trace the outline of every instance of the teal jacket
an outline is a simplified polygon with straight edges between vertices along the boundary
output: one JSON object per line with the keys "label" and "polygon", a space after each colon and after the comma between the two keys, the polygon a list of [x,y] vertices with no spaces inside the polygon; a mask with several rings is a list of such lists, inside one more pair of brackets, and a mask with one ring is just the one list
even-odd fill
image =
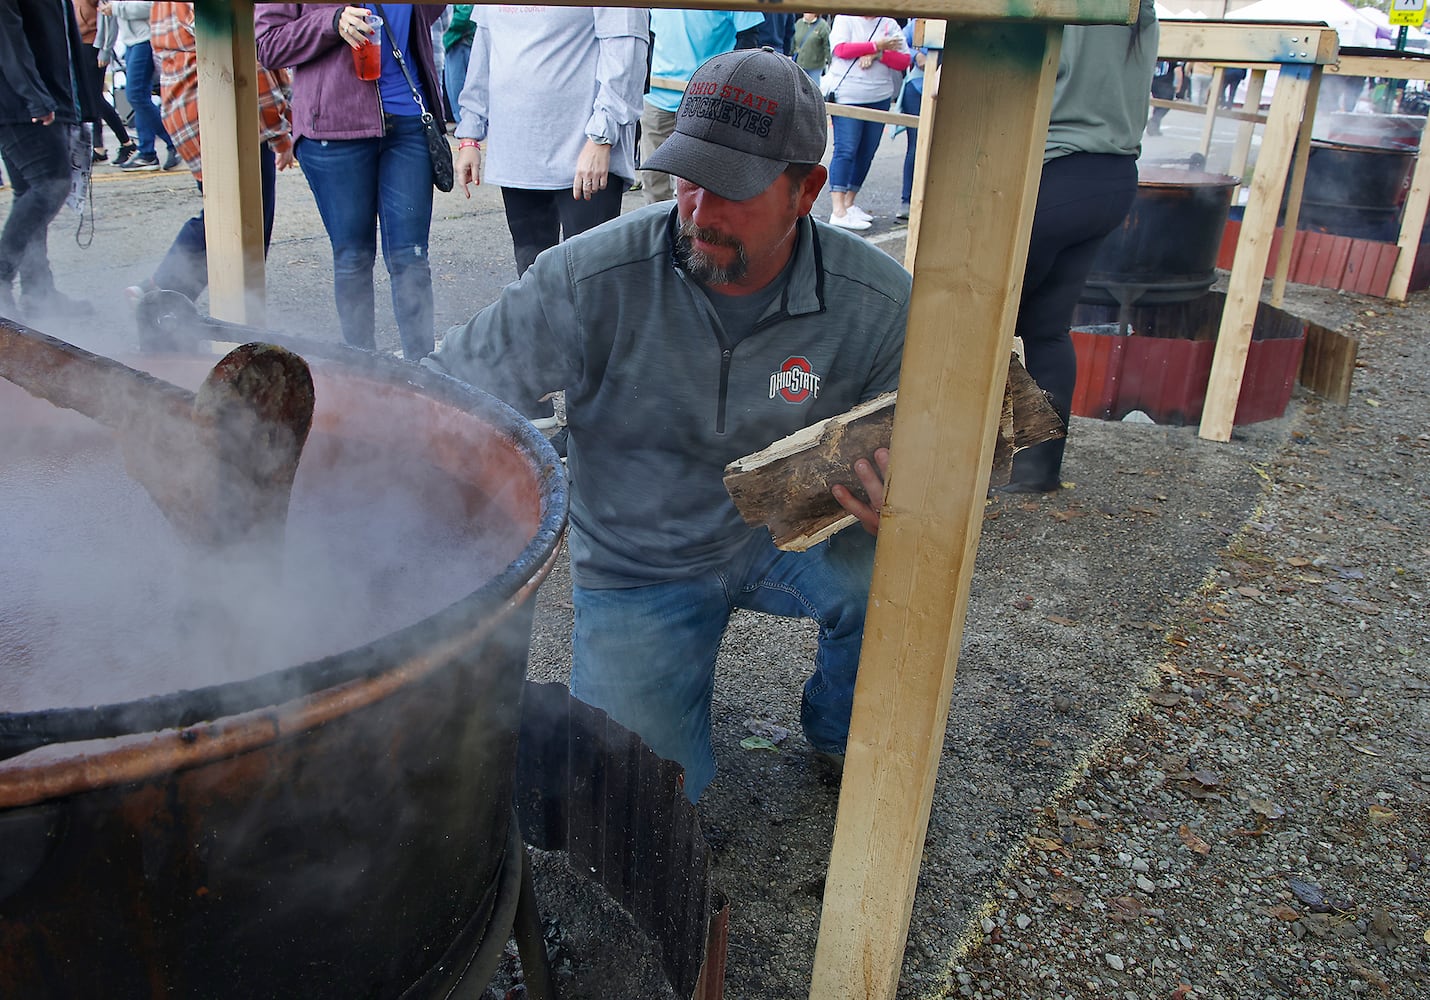
{"label": "teal jacket", "polygon": [[442,36],[444,51],[451,49],[463,44],[468,45],[472,44],[476,28],[472,20],[473,4],[454,4],[452,8],[452,15],[448,25]]}
{"label": "teal jacket", "polygon": [[466,325],[451,330],[425,364],[494,394],[526,413],[551,390],[565,389],[571,497],[569,540],[574,581],[582,587],[623,587],[685,578],[720,565],[758,530],[743,523],[722,483],[725,465],[811,423],[837,414],[897,386],[911,283],[910,276],[895,260],[859,238],[808,218],[802,220],[786,289],[743,338],[726,332],[701,287],[677,264],[672,250],[676,209],[664,202],[638,210],[544,251],[522,278]]}

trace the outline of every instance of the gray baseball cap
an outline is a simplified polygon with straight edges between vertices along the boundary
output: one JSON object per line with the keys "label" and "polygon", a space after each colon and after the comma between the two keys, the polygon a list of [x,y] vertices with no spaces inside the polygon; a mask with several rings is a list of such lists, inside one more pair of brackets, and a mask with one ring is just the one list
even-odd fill
{"label": "gray baseball cap", "polygon": [[706,61],[693,73],[676,113],[675,132],[642,164],[642,168],[674,174],[731,201],[743,201],[764,192],[790,163],[817,164],[824,155],[827,133],[825,101],[807,74],[791,59],[767,47],[722,53]]}

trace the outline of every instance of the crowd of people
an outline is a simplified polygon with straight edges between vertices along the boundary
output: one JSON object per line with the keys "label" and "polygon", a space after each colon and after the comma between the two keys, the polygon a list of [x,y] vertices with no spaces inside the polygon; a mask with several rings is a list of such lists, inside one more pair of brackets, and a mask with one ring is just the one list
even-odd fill
{"label": "crowd of people", "polygon": [[[433,196],[427,115],[455,131],[455,179],[466,194],[484,180],[501,188],[518,278],[545,249],[619,215],[624,192],[641,188],[647,205],[675,197],[671,174],[640,167],[674,131],[674,117],[686,83],[698,66],[719,53],[765,46],[794,60],[830,101],[917,115],[925,51],[913,49],[911,30],[890,18],[628,8],[573,9],[477,5],[263,4],[256,13],[262,122],[260,163],[266,248],[273,226],[275,171],[300,163],[331,243],[336,312],[345,342],[366,349],[375,344],[374,269],[380,242],[404,357],[419,360],[436,344],[428,248]],[[188,5],[143,0],[53,0],[52,15],[64,9],[78,25],[79,43],[64,47],[73,72],[65,101],[83,99],[95,163],[125,171],[190,170],[202,191],[195,55]],[[872,216],[855,201],[885,130],[883,124],[835,115],[831,167],[832,225],[856,231],[871,228]],[[196,296],[206,285],[202,211],[181,228],[168,255],[152,275],[128,290],[132,300],[157,287]],[[899,219],[908,217],[917,129],[910,128]],[[376,78],[356,78],[354,52],[376,46]],[[111,159],[106,129],[119,144]]]}
{"label": "crowd of people", "polygon": [[[374,271],[379,236],[404,356],[487,391],[532,416],[554,392],[564,392],[571,499],[569,533],[574,612],[572,690],[685,767],[685,793],[694,801],[715,776],[710,713],[716,654],[730,616],[739,608],[816,621],[818,645],[801,697],[801,722],[810,750],[838,768],[847,737],[880,513],[892,458],[887,448],[857,459],[830,492],[860,525],[799,553],[777,550],[765,529],[744,524],[722,483],[728,462],[897,386],[912,278],[893,258],[853,233],[870,225],[856,203],[877,139],[863,121],[835,115],[832,158],[828,101],[915,113],[923,58],[907,28],[886,17],[770,16],[745,12],[421,5],[260,4],[256,17],[265,231],[272,225],[274,174],[299,164],[330,240],[337,314],[347,343],[374,350]],[[1157,41],[1150,0],[1137,26],[1067,28],[1019,321],[1031,370],[1044,371],[1066,419],[1068,291],[1130,202]],[[0,243],[0,314],[78,308],[54,289],[43,236],[68,191],[73,137],[101,114],[73,0],[0,0],[0,148],[15,191]],[[435,338],[428,244],[434,191],[447,158],[449,186],[493,183],[502,190],[518,279],[464,325]],[[161,141],[203,182],[192,4],[102,0],[96,15],[124,19],[147,7],[144,33],[132,25],[124,57],[157,121],[135,119],[134,157],[147,161]],[[207,275],[202,214],[184,224],[164,260],[142,286],[199,294]],[[1015,465],[1015,488],[1056,490],[1061,451]],[[642,185],[646,206],[621,214],[621,193]],[[836,206],[828,223],[811,216],[826,185]],[[457,126],[454,158],[442,122],[448,109]],[[159,105],[141,84],[158,66]]]}

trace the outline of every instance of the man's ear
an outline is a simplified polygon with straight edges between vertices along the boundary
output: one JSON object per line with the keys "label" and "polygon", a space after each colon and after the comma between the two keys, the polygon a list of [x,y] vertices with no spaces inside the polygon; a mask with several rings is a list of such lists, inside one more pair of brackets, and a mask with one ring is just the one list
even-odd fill
{"label": "man's ear", "polygon": [[816,200],[827,180],[827,169],[822,165],[816,164],[804,178],[798,197],[798,215],[802,217],[810,214]]}

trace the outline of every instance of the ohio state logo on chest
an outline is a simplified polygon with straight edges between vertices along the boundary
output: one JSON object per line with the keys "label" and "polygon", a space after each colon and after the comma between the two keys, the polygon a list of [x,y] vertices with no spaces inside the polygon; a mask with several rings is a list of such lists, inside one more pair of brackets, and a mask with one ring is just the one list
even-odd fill
{"label": "ohio state logo on chest", "polygon": [[822,377],[812,371],[812,367],[806,357],[792,356],[784,361],[779,370],[770,376],[769,398],[774,399],[777,395],[790,403],[800,403],[817,398]]}

